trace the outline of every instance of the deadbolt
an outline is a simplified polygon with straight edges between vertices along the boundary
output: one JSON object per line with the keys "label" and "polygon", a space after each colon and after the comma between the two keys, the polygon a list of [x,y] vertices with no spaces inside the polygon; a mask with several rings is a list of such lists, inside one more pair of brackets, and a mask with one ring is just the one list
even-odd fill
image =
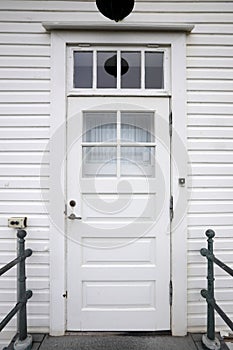
{"label": "deadbolt", "polygon": [[76,201],[72,200],[71,200],[69,204],[70,204],[71,207],[75,207],[76,205]]}

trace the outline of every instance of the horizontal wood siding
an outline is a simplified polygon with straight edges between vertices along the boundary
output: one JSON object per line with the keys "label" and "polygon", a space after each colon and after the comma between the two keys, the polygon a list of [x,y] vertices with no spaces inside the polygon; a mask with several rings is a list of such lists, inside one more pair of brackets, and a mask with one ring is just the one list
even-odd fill
{"label": "horizontal wood siding", "polygon": [[[15,231],[7,227],[7,218],[13,216],[28,216],[28,228],[27,247],[33,248],[33,256],[27,260],[27,286],[33,290],[33,296],[28,307],[28,324],[30,331],[49,331],[49,220],[47,212],[48,206],[49,155],[50,97],[50,35],[44,32],[39,22],[24,23],[12,22],[1,12],[6,21],[0,23],[0,175],[0,265],[4,264],[15,257],[16,245]],[[16,301],[16,268],[0,279],[0,315],[1,319],[9,311]],[[9,342],[16,329],[16,320],[15,318],[1,335],[0,346]],[[21,4],[17,2],[8,6],[20,19],[20,12],[14,10]],[[0,8],[4,8],[4,2],[0,2]],[[28,3],[29,7],[33,8],[32,4]]]}
{"label": "horizontal wood siding", "polygon": [[[96,9],[95,1],[35,0],[0,0],[0,205],[0,264],[4,264],[15,255],[15,232],[7,227],[7,218],[11,216],[26,215],[29,219],[28,237],[27,244],[33,248],[34,254],[28,261],[28,286],[34,290],[34,296],[29,306],[29,328],[33,331],[49,330],[49,219],[47,214],[48,200],[49,158],[50,72],[50,36],[40,24],[44,21],[100,21],[104,18]],[[232,265],[233,227],[233,104],[232,96],[233,86],[233,2],[216,0],[195,1],[185,0],[137,0],[133,14],[125,21],[138,22],[169,23],[195,23],[194,31],[187,38],[187,93],[189,169],[188,187],[189,191],[188,264],[188,318],[189,330],[203,330],[205,323],[205,304],[200,296],[200,289],[205,286],[206,265],[204,260],[199,254],[199,249],[206,244],[204,233],[208,226],[216,230],[216,251],[222,259]],[[0,318],[15,303],[15,270],[0,279]],[[216,294],[224,308],[232,317],[233,311],[231,300],[233,289],[233,282],[217,269]],[[15,330],[15,320],[0,337],[7,339]],[[217,325],[221,326],[222,322],[218,320]]]}
{"label": "horizontal wood siding", "polygon": [[[204,233],[207,228],[212,228],[216,231],[215,248],[216,255],[231,266],[233,266],[232,248],[233,244],[233,169],[232,165],[233,137],[233,100],[232,96],[233,86],[233,41],[232,24],[220,24],[217,20],[215,24],[196,24],[194,31],[187,39],[187,63],[188,133],[189,167],[189,212],[188,241],[188,323],[190,331],[202,331],[206,325],[206,304],[200,296],[200,289],[206,286],[206,260],[200,256],[199,251],[201,247],[207,247]],[[221,306],[232,319],[233,313],[232,302],[233,282],[232,278],[216,267],[216,298]],[[228,6],[229,14],[232,10],[232,3],[219,2],[207,3],[211,11],[218,5]],[[216,320],[217,325],[220,329],[227,328],[218,316]],[[219,18],[223,18],[225,12],[222,7]]]}

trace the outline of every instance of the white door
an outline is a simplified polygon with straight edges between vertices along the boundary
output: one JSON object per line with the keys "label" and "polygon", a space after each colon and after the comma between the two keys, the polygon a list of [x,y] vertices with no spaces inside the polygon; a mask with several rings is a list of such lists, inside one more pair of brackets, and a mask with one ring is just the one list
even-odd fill
{"label": "white door", "polygon": [[135,97],[68,97],[67,148],[67,286],[67,330],[98,331],[115,331],[119,330],[136,331],[170,330],[169,284],[170,276],[170,221],[169,212],[170,190],[170,151],[169,128],[169,98]]}

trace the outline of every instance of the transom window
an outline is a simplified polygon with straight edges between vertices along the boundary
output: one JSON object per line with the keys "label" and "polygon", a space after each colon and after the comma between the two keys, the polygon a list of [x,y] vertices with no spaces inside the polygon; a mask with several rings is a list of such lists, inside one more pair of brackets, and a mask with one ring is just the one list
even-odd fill
{"label": "transom window", "polygon": [[84,177],[114,176],[155,177],[155,152],[154,121],[154,112],[150,111],[138,112],[127,111],[99,112],[83,112],[83,119],[82,156],[83,156],[82,167],[82,172]]}
{"label": "transom window", "polygon": [[109,48],[93,49],[80,47],[82,48],[73,48],[70,50],[71,54],[72,64],[71,84],[70,89],[74,91],[101,91],[107,92],[116,90],[124,92],[130,91],[134,92],[163,91],[168,91],[168,81],[169,73],[168,54],[167,49],[157,49],[153,48],[143,49],[137,49],[127,48],[118,50]]}

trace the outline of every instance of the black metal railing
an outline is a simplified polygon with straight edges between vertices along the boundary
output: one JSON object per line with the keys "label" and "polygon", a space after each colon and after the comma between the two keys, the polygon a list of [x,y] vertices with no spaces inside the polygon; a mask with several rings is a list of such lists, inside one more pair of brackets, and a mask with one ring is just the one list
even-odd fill
{"label": "black metal railing", "polygon": [[[26,291],[26,285],[25,262],[26,258],[32,255],[32,249],[25,249],[25,238],[27,234],[25,230],[18,230],[17,233],[17,258],[16,258],[1,268],[0,269],[0,276],[7,272],[17,264],[17,302],[14,307],[0,323],[0,330],[1,332],[4,328],[17,313],[17,337],[14,343],[14,349],[25,350],[30,350],[32,346],[32,337],[27,334],[27,314],[26,307],[27,301],[31,298],[33,294],[31,290]],[[2,350],[7,349],[6,347]]]}
{"label": "black metal railing", "polygon": [[208,249],[204,248],[200,250],[201,255],[205,257],[208,261],[208,274],[207,278],[208,282],[207,285],[207,289],[200,290],[202,297],[206,299],[207,303],[207,334],[202,337],[202,342],[208,349],[217,350],[221,348],[219,340],[215,337],[215,316],[214,311],[216,311],[219,315],[230,328],[233,332],[233,323],[223,310],[219,306],[216,302],[214,295],[214,280],[215,282],[214,273],[214,263],[226,272],[233,277],[233,270],[228,266],[220,260],[216,258],[213,252],[213,239],[215,235],[215,231],[208,229],[205,234],[208,238]]}

